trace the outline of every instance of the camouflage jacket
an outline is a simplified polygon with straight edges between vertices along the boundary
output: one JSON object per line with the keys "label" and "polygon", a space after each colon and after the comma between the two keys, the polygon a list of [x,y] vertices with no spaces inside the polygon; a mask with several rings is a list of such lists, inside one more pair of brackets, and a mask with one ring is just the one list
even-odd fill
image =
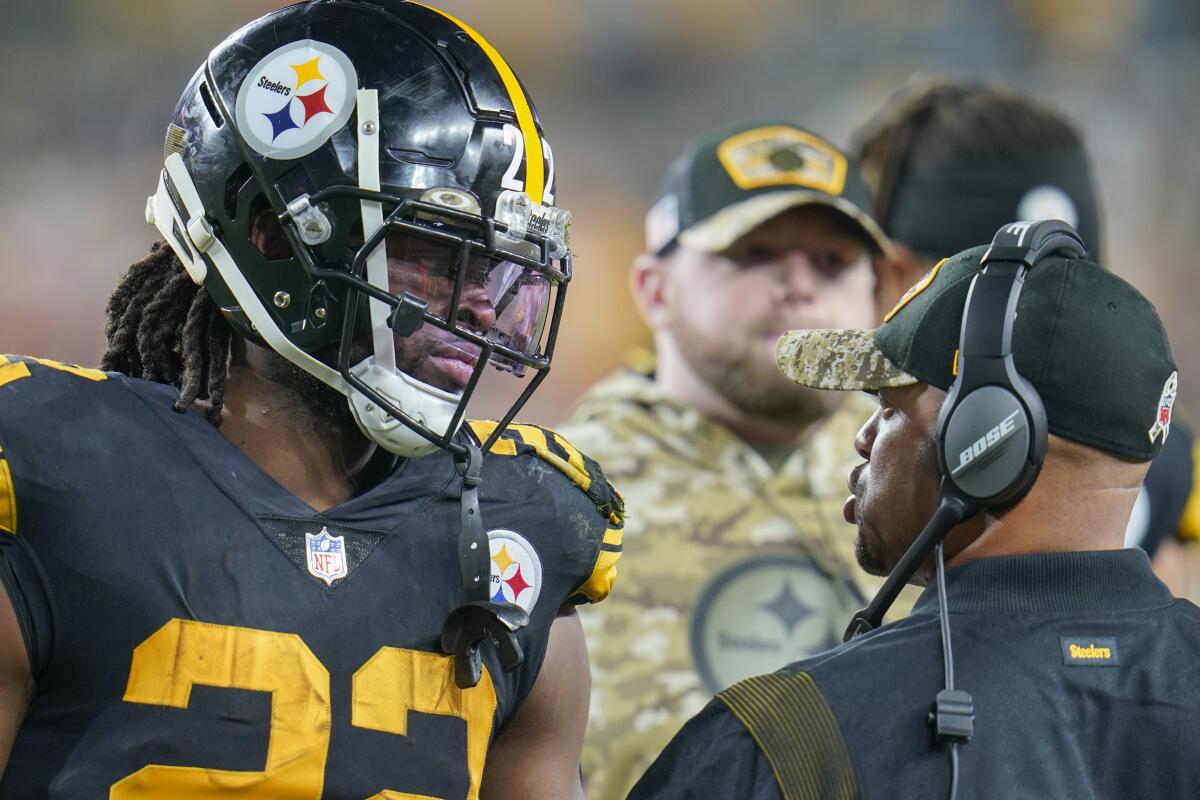
{"label": "camouflage jacket", "polygon": [[562,431],[599,462],[625,496],[627,512],[621,588],[601,606],[581,612],[592,660],[593,694],[583,771],[591,800],[621,799],[686,720],[701,709],[717,691],[745,677],[770,671],[839,643],[846,623],[880,584],[859,571],[853,559],[854,528],[842,519],[847,470],[861,460],[853,450],[853,437],[874,406],[864,395],[854,395],[775,471],[759,453],[725,427],[691,408],[666,400],[646,373],[622,368],[584,394]]}

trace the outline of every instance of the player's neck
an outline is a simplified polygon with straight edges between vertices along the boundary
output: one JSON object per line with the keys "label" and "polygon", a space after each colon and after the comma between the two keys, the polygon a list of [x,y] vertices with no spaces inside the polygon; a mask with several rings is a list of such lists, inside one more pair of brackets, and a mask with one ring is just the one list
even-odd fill
{"label": "player's neck", "polygon": [[250,364],[234,362],[227,379],[221,432],[261,469],[284,488],[319,512],[352,498],[358,486],[357,479],[376,447],[364,437],[347,417],[336,418],[315,408],[304,392],[287,382],[274,379],[269,370],[262,370]]}

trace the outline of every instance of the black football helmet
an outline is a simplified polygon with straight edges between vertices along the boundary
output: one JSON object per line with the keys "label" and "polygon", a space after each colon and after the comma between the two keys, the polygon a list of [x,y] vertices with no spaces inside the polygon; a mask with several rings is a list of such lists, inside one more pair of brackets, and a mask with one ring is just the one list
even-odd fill
{"label": "black football helmet", "polygon": [[554,206],[554,161],[531,100],[505,60],[476,31],[446,13],[402,0],[314,0],[274,11],[242,28],[215,48],[187,86],[166,135],[164,170],[146,212],[197,283],[203,284],[233,327],[345,395],[363,434],[393,453],[415,457],[443,447],[457,453],[454,436],[486,364],[519,376],[534,373],[504,419],[506,424],[547,374],[572,268],[567,241],[571,213]]}

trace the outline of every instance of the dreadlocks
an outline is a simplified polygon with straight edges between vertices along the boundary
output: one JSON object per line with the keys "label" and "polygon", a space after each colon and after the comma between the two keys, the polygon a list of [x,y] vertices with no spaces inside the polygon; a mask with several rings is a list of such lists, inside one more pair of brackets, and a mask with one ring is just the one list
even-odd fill
{"label": "dreadlocks", "polygon": [[107,344],[100,363],[102,369],[173,386],[180,390],[174,409],[182,413],[192,407],[196,400],[207,400],[211,407],[206,416],[213,425],[220,425],[232,332],[206,290],[195,285],[176,256],[164,242],[156,242],[145,257],[131,265],[108,301],[106,330]]}

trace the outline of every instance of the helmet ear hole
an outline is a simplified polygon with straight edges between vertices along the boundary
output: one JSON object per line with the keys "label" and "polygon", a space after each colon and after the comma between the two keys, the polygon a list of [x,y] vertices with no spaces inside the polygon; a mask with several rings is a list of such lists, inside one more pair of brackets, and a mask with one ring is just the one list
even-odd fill
{"label": "helmet ear hole", "polygon": [[266,200],[263,196],[261,204],[256,200],[252,207],[250,233],[252,243],[265,258],[272,261],[288,259],[293,257],[291,246],[276,214],[266,204]]}
{"label": "helmet ear hole", "polygon": [[207,82],[200,82],[199,91],[202,100],[210,116],[212,122],[215,127],[219,128],[224,125],[224,120],[218,111],[215,101],[212,95]]}

